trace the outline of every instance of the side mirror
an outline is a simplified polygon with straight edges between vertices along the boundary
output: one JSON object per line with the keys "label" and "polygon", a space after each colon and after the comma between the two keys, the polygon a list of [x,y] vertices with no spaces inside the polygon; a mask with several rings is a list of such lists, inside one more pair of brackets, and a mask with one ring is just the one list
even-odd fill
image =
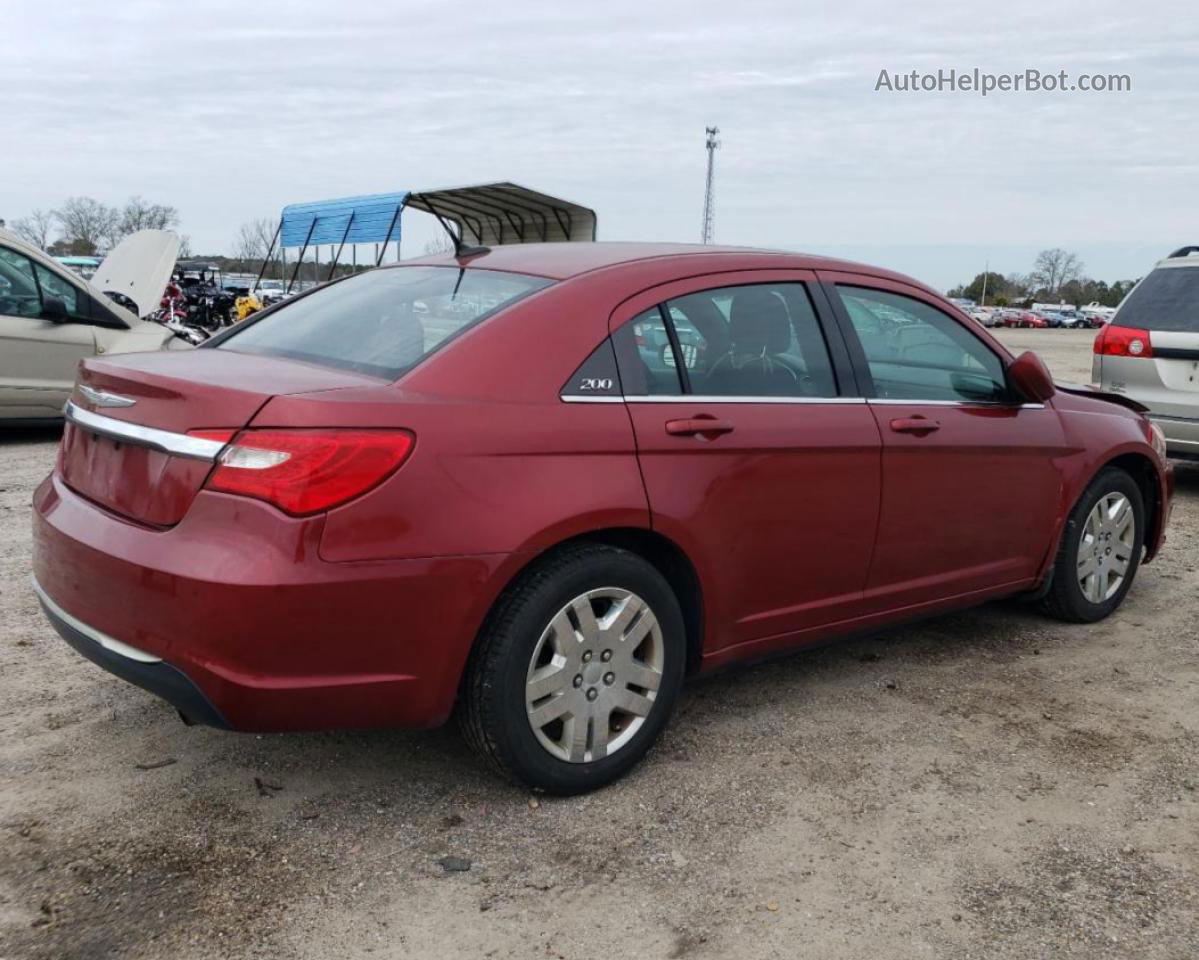
{"label": "side mirror", "polygon": [[51,296],[44,296],[42,302],[42,308],[41,317],[55,323],[66,323],[69,319],[69,315],[64,301],[59,298]]}
{"label": "side mirror", "polygon": [[1008,368],[1009,380],[1022,397],[1032,402],[1042,403],[1052,397],[1056,391],[1052,376],[1042,360],[1034,352],[1026,351],[1018,357]]}

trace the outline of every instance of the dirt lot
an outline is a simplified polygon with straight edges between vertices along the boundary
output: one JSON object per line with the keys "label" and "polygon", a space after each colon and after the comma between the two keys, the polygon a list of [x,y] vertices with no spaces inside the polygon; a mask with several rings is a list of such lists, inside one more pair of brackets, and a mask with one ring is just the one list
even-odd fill
{"label": "dirt lot", "polygon": [[[1096,627],[1062,626],[1014,604],[998,604],[689,685],[670,732],[633,777],[599,794],[569,800],[537,799],[491,778],[469,756],[453,731],[254,736],[183,727],[165,704],[105,674],[70,651],[43,622],[29,587],[29,505],[32,488],[51,467],[56,436],[47,432],[0,437],[0,958],[404,957],[701,958],[715,957],[1194,958],[1199,945],[1199,468],[1180,467],[1174,519],[1165,555],[1144,570],[1121,612]],[[1016,331],[1004,339],[1038,348],[1062,378],[1089,380],[1089,334],[1075,331]],[[438,861],[449,854],[470,860],[470,870],[450,873]]]}

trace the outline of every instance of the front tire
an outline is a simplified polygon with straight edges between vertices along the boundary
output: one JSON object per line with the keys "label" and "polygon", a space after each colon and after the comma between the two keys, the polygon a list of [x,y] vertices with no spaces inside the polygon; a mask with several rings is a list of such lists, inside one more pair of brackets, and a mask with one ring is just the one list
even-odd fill
{"label": "front tire", "polygon": [[459,716],[464,735],[470,746],[506,777],[540,790],[565,796],[595,789],[620,778],[645,755],[667,724],[683,679],[686,654],[685,626],[677,598],[658,570],[635,553],[606,545],[582,544],[565,548],[537,562],[508,589],[489,618],[467,668]]}
{"label": "front tire", "polygon": [[1056,618],[1070,622],[1089,623],[1103,619],[1119,607],[1132,584],[1142,556],[1146,526],[1144,502],[1140,488],[1130,475],[1119,468],[1107,467],[1097,475],[1072,509],[1063,532],[1054,567],[1052,585],[1042,604],[1045,611]]}

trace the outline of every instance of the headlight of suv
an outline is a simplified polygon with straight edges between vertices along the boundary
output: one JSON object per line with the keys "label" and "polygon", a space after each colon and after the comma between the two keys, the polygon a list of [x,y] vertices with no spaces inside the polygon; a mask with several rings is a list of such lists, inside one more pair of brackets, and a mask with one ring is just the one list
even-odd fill
{"label": "headlight of suv", "polygon": [[1150,442],[1154,449],[1163,460],[1167,458],[1167,446],[1165,436],[1163,430],[1156,424],[1150,421],[1149,426],[1149,436]]}

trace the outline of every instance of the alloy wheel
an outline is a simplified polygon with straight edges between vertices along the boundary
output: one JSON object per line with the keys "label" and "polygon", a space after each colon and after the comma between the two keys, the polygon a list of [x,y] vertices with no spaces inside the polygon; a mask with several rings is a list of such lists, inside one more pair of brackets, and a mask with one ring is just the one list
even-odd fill
{"label": "alloy wheel", "polygon": [[1136,520],[1131,501],[1122,493],[1114,492],[1103,495],[1088,515],[1082,531],[1077,557],[1077,578],[1084,597],[1092,603],[1101,603],[1112,597],[1119,589],[1126,577],[1132,560],[1136,539]]}
{"label": "alloy wheel", "polygon": [[651,712],[662,680],[665,650],[660,624],[647,602],[624,588],[606,587],[580,594],[560,609],[543,631],[531,658],[526,677],[526,708],[530,726],[541,745],[554,757],[572,763],[590,762],[610,756],[630,742]]}

